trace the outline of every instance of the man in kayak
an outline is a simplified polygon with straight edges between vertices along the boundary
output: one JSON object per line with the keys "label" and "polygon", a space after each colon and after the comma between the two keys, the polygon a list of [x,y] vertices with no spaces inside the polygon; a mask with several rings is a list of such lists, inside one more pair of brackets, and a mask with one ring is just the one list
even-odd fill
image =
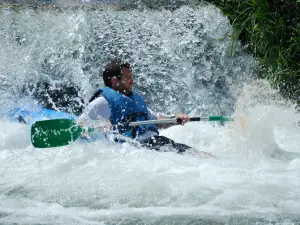
{"label": "man in kayak", "polygon": [[[114,130],[123,135],[134,139],[141,143],[144,146],[160,151],[169,151],[173,149],[179,153],[189,150],[193,149],[185,144],[176,143],[172,140],[164,136],[160,136],[158,128],[166,128],[173,125],[141,125],[137,127],[128,126],[130,122],[137,121],[166,119],[166,117],[154,112],[148,108],[142,97],[136,92],[132,88],[134,82],[133,79],[130,64],[117,61],[112,61],[106,65],[103,71],[103,80],[106,87],[103,88],[95,92],[91,98],[88,105],[78,120],[82,122],[89,120],[109,120]],[[183,113],[175,116],[180,119],[180,124],[183,125],[189,121],[189,117]]]}

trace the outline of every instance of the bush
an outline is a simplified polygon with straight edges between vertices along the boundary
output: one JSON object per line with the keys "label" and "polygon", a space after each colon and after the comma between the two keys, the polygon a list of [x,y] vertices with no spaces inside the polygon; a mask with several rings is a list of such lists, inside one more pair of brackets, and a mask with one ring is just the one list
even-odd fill
{"label": "bush", "polygon": [[287,0],[283,1],[279,0],[224,0],[222,1],[213,0],[208,1],[218,6],[229,19],[234,29],[233,40],[233,47],[236,41],[241,41],[247,48],[250,53],[259,60],[260,64],[258,70],[258,75],[262,78],[267,78],[272,84],[280,89],[283,96],[298,101],[300,94],[300,83],[299,79],[300,75],[300,0]]}

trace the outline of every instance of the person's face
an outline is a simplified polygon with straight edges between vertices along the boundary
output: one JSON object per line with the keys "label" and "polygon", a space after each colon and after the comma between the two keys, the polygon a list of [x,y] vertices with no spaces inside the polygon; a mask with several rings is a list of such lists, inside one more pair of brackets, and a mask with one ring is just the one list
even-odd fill
{"label": "person's face", "polygon": [[118,86],[119,92],[120,92],[126,95],[128,95],[132,93],[133,80],[132,75],[131,69],[129,68],[124,67],[122,70],[121,79],[119,83],[119,88]]}

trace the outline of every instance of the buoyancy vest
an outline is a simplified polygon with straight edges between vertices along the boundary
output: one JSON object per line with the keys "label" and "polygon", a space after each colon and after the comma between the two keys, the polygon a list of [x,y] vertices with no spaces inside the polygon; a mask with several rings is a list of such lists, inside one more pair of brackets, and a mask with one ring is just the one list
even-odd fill
{"label": "buoyancy vest", "polygon": [[153,131],[159,134],[159,132],[156,126],[151,124],[149,125],[144,125],[133,127],[129,126],[129,122],[149,120],[147,106],[142,97],[137,93],[133,91],[131,96],[126,96],[110,88],[106,87],[96,91],[90,100],[90,102],[92,101],[101,95],[108,101],[111,111],[110,121],[116,130],[120,133],[126,136],[134,138],[138,135],[140,135],[148,131]]}

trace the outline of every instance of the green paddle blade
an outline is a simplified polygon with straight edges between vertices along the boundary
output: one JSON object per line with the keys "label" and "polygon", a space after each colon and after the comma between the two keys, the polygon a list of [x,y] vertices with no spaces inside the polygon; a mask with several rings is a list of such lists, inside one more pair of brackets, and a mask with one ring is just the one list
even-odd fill
{"label": "green paddle blade", "polygon": [[221,116],[210,116],[209,119],[209,121],[233,121],[233,119],[227,117]]}
{"label": "green paddle blade", "polygon": [[33,146],[37,148],[44,148],[57,147],[67,145],[71,142],[75,141],[80,135],[84,130],[81,126],[77,125],[74,121],[67,119],[53,119],[55,120],[50,120],[38,121],[33,124],[31,128],[31,138]]}

